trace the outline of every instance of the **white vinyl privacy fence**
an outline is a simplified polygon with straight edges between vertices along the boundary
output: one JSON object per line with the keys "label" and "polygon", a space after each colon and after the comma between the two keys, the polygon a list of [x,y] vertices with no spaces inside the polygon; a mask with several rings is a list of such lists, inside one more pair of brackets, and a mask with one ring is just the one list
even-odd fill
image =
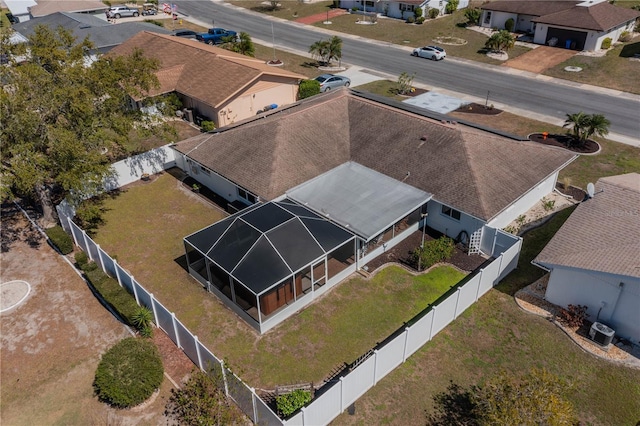
{"label": "white vinyl privacy fence", "polygon": [[[164,331],[172,340],[201,370],[210,372],[215,377],[221,377],[220,386],[224,385],[225,392],[256,425],[324,425],[330,422],[378,382],[430,340],[516,267],[523,239],[487,226],[482,229],[481,247],[483,252],[492,254],[493,260],[473,275],[467,277],[431,307],[422,312],[409,322],[407,326],[388,337],[385,341],[362,357],[339,378],[331,381],[316,393],[315,399],[287,420],[281,420],[256,393],[231,371],[188,330],[173,313],[168,310],[127,271],[122,267],[72,221],[74,212],[66,204],[57,206],[62,227],[73,236],[75,243],[109,275],[134,296],[138,304],[152,310],[156,325]],[[164,168],[172,165],[172,150],[165,147],[139,158],[126,160],[116,167],[118,178],[113,181],[110,190],[137,179],[141,173],[155,173],[158,166]]]}

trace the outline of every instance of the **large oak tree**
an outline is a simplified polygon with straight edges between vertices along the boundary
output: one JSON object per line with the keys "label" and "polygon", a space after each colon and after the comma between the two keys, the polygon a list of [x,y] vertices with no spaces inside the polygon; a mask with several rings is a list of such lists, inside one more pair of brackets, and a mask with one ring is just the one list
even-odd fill
{"label": "large oak tree", "polygon": [[0,67],[0,87],[1,199],[6,200],[16,196],[32,198],[42,209],[45,226],[56,222],[54,204],[59,198],[70,195],[78,200],[100,188],[104,179],[111,174],[110,162],[118,155],[126,155],[125,143],[134,132],[154,132],[163,126],[156,126],[147,115],[127,107],[131,95],[140,97],[159,84],[154,72],[159,68],[157,62],[144,57],[140,50],[128,56],[102,56],[91,64],[89,52],[93,47],[88,39],[77,41],[71,33],[61,27],[55,30],[40,25],[25,45],[9,45],[5,32],[0,40],[2,50],[11,52],[9,65]]}

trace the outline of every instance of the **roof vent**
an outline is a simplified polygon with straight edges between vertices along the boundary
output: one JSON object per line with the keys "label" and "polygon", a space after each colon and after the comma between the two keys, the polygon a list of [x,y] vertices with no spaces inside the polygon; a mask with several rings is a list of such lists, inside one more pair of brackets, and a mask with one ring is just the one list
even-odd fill
{"label": "roof vent", "polygon": [[425,135],[421,136],[420,139],[421,141],[425,141],[427,140],[427,136]]}

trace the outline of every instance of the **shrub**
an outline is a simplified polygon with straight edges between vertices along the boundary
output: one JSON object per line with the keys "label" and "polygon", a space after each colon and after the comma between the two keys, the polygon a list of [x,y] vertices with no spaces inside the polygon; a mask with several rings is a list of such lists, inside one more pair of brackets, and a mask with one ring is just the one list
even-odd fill
{"label": "shrub", "polygon": [[588,307],[584,305],[575,305],[569,304],[566,309],[564,308],[561,309],[558,315],[558,321],[568,327],[573,327],[577,328],[582,326],[587,316],[586,312]]}
{"label": "shrub", "polygon": [[415,23],[415,18],[412,14],[412,16],[409,16],[406,20],[407,23],[411,24]]}
{"label": "shrub", "polygon": [[164,27],[164,24],[160,21],[152,19],[145,19],[144,22],[159,26],[160,27]]}
{"label": "shrub", "polygon": [[93,234],[100,225],[104,223],[102,215],[104,210],[102,200],[98,197],[82,202],[76,211],[76,216],[77,224],[89,234]]}
{"label": "shrub", "polygon": [[422,249],[419,247],[412,252],[412,262],[418,270],[418,264],[420,270],[428,268],[434,265],[434,264],[448,260],[454,254],[455,247],[453,239],[443,236],[437,239],[425,242],[425,243]]}
{"label": "shrub", "polygon": [[421,16],[417,18],[416,19],[415,23],[418,24],[423,24],[425,20],[426,19],[422,16]]}
{"label": "shrub", "polygon": [[46,235],[50,240],[53,245],[64,255],[71,253],[73,250],[73,240],[71,236],[67,234],[61,226],[57,225],[53,227],[45,230]]}
{"label": "shrub", "polygon": [[304,99],[316,95],[320,93],[320,83],[316,80],[304,80],[299,83],[298,99]]}
{"label": "shrub", "polygon": [[85,273],[86,278],[109,306],[119,313],[122,318],[130,325],[135,326],[133,319],[139,307],[134,298],[125,288],[121,287],[117,281],[106,274],[102,271],[95,262],[89,262],[82,268]]}
{"label": "shrub", "polygon": [[628,31],[624,31],[620,34],[619,41],[622,42],[627,42],[631,40],[632,38],[632,34]]}
{"label": "shrub", "polygon": [[459,0],[449,0],[446,5],[445,8],[445,13],[448,14],[453,14],[458,8],[459,4]]}
{"label": "shrub", "polygon": [[242,424],[241,415],[233,403],[231,403],[219,386],[216,386],[216,379],[222,380],[222,377],[211,377],[206,373],[200,370],[193,370],[186,384],[180,389],[171,389],[171,396],[165,408],[166,415],[178,421],[179,424],[194,425],[231,425]]}
{"label": "shrub", "polygon": [[153,332],[151,326],[153,319],[153,312],[145,306],[138,306],[132,315],[131,319],[132,323],[143,337],[152,337]]}
{"label": "shrub", "polygon": [[438,17],[440,13],[439,9],[435,8],[431,8],[428,12],[428,15],[430,19],[434,19]]}
{"label": "shrub", "polygon": [[416,7],[414,11],[414,14],[416,18],[416,21],[419,18],[423,16],[423,9],[420,7]]}
{"label": "shrub", "polygon": [[611,47],[612,39],[608,37],[603,40],[601,45],[601,49],[608,49]]}
{"label": "shrub", "polygon": [[311,401],[311,392],[299,389],[284,395],[277,396],[276,400],[277,410],[282,416],[287,417],[303,406]]}
{"label": "shrub", "polygon": [[215,128],[215,124],[213,121],[205,120],[206,121],[202,121],[201,126],[203,132],[208,132],[213,131],[216,127]]}
{"label": "shrub", "polygon": [[74,256],[76,264],[82,269],[86,266],[89,260],[87,254],[83,251],[78,251]]}
{"label": "shrub", "polygon": [[482,14],[482,11],[478,8],[467,8],[465,11],[465,16],[469,23],[476,24],[476,26],[479,22]]}
{"label": "shrub", "polygon": [[505,29],[510,32],[514,32],[513,31],[515,24],[514,20],[511,18],[510,18],[505,21]]}
{"label": "shrub", "polygon": [[555,201],[553,200],[547,200],[546,197],[543,197],[541,201],[542,203],[543,209],[546,211],[552,211],[555,205]]}
{"label": "shrub", "polygon": [[148,340],[139,339],[130,337],[121,341],[109,349],[102,357],[95,374],[94,387],[96,394],[101,401],[119,408],[127,408],[140,404],[149,398],[162,382],[164,372],[161,358],[154,343]]}

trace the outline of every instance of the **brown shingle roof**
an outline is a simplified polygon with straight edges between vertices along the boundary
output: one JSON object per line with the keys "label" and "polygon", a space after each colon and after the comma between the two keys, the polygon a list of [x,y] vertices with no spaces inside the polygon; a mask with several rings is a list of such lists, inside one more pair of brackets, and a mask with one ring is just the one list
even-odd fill
{"label": "brown shingle roof", "polygon": [[605,1],[588,7],[582,6],[576,6],[570,9],[542,16],[531,21],[550,25],[592,30],[595,31],[608,31],[617,26],[634,20],[640,16],[640,12],[635,10],[615,6]]}
{"label": "brown shingle roof", "polygon": [[593,198],[580,204],[534,261],[545,266],[557,265],[636,277],[640,277],[640,173],[630,173],[624,175],[602,178],[596,183],[596,193]]}
{"label": "brown shingle roof", "polygon": [[492,218],[523,194],[575,157],[567,151],[526,142],[520,142],[462,125],[446,124],[359,96],[348,90],[344,89],[315,97],[265,117],[253,118],[215,134],[200,135],[178,143],[173,148],[269,201],[283,194],[287,190],[347,161],[356,162],[427,192],[433,193],[436,199],[485,220]]}
{"label": "brown shingle roof", "polygon": [[[193,40],[167,35],[157,34],[145,31],[138,34],[110,51],[109,55],[120,55],[129,54],[136,49],[141,49],[147,57],[159,59],[161,71],[157,74],[161,84],[161,91],[155,90],[151,95],[176,91],[216,107],[220,105],[253,82],[265,76],[285,77],[294,80],[305,79],[302,75],[266,65],[263,61],[251,58]],[[179,69],[181,73],[177,77],[173,72]],[[175,83],[174,87],[167,86],[169,82]]]}
{"label": "brown shingle roof", "polygon": [[541,16],[565,10],[570,9],[580,2],[577,1],[496,1],[481,5],[481,9],[495,11],[520,14],[524,15]]}

